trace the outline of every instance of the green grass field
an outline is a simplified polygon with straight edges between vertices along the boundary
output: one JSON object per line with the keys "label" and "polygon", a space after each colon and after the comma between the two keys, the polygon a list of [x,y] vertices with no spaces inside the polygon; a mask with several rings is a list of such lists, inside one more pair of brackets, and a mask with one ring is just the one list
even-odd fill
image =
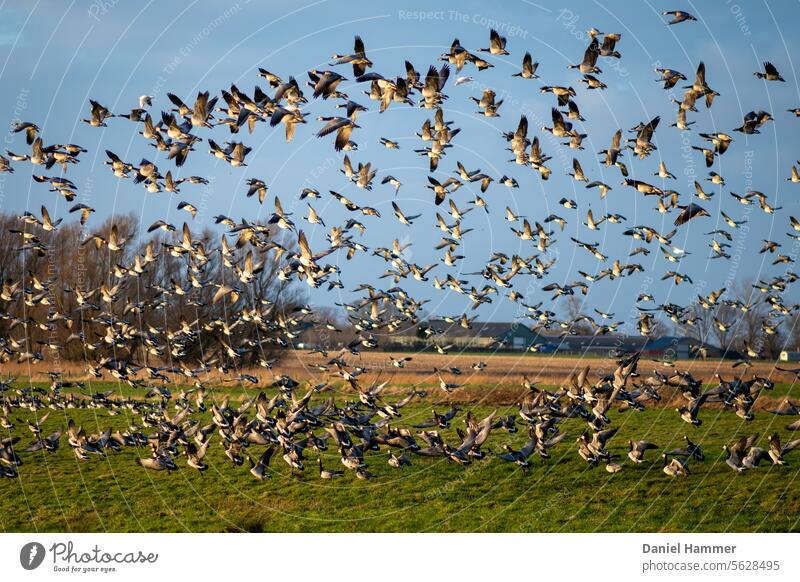
{"label": "green grass field", "polygon": [[[277,454],[273,459],[270,479],[260,483],[248,473],[249,466],[234,467],[225,457],[216,434],[206,458],[210,468],[202,473],[186,467],[184,458],[177,459],[178,471],[149,472],[135,463],[137,455],[149,456],[149,449],[128,448],[83,462],[76,460],[64,437],[57,453],[20,453],[24,462],[18,479],[0,479],[0,529],[7,532],[162,531],[321,531],[325,532],[430,531],[533,532],[642,531],[800,531],[800,449],[790,454],[788,467],[765,465],[738,475],[725,466],[722,445],[757,431],[763,447],[769,433],[778,432],[784,442],[797,435],[784,429],[793,419],[757,411],[755,420],[747,424],[730,412],[712,408],[701,410],[702,426],[694,427],[682,422],[672,408],[649,408],[643,412],[610,412],[613,425],[621,428],[607,448],[622,455],[624,470],[611,476],[602,465],[590,468],[577,454],[574,440],[586,424],[573,419],[561,424],[569,436],[552,450],[551,460],[538,459],[526,470],[492,457],[463,468],[446,460],[411,456],[412,466],[397,470],[388,466],[385,453],[367,453],[367,465],[377,478],[361,482],[349,471],[341,480],[319,480],[313,451],[307,451],[306,471],[294,477]],[[650,440],[666,450],[682,445],[683,434],[702,444],[707,460],[690,463],[691,476],[673,479],[663,475],[658,451],[647,452],[652,462],[634,466],[626,457],[628,438]],[[110,416],[103,410],[53,411],[45,425],[45,436],[73,418],[89,431],[98,431],[110,426],[123,429],[139,417],[126,415]],[[514,435],[495,430],[483,450],[499,451],[504,442],[518,448],[527,438],[524,429]],[[397,424],[405,427],[429,417],[431,402],[407,406]],[[500,413],[514,413],[515,407],[463,405],[480,417],[497,408]],[[25,425],[15,421],[16,426],[1,436],[22,435],[19,451],[32,439]],[[337,452],[330,449],[322,458],[327,468],[342,469]],[[462,426],[463,411],[443,434],[447,442],[458,442],[454,427]],[[777,401],[795,388],[780,384],[770,396]],[[253,446],[250,455],[256,458],[264,448]],[[93,390],[118,387],[94,384]],[[11,416],[30,417],[31,413],[21,412]]]}

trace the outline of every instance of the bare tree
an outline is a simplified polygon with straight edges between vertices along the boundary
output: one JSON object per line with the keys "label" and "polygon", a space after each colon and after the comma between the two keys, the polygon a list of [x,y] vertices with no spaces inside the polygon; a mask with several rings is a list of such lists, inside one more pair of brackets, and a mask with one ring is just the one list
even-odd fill
{"label": "bare tree", "polygon": [[584,302],[579,296],[573,295],[568,295],[565,305],[565,312],[567,321],[571,322],[571,329],[576,333],[580,335],[590,335],[593,331],[591,324],[587,320],[587,316],[583,310],[584,306]]}
{"label": "bare tree", "polygon": [[[20,291],[15,299],[0,303],[0,337],[13,337],[31,352],[53,350],[57,357],[68,359],[98,358],[106,355],[148,363],[154,360],[169,361],[175,358],[208,359],[209,354],[224,352],[225,345],[247,345],[240,363],[253,363],[273,355],[280,346],[275,340],[279,331],[270,324],[291,315],[303,299],[295,283],[277,276],[286,259],[286,253],[268,256],[263,248],[234,248],[232,262],[239,262],[245,253],[252,253],[258,266],[254,280],[235,292],[215,297],[222,285],[237,287],[235,272],[222,263],[221,236],[208,230],[193,238],[193,243],[204,250],[202,262],[188,254],[174,254],[167,249],[174,237],[157,235],[139,239],[139,223],[132,214],[109,217],[81,241],[81,228],[75,223],[64,224],[51,233],[23,224],[14,216],[0,213],[0,277],[12,284],[18,284]],[[163,350],[147,349],[149,327],[170,330],[184,324],[194,330],[194,341],[178,349],[168,343]],[[274,228],[269,237],[291,252],[294,244]],[[24,247],[23,235],[13,230],[32,233],[43,252]],[[113,227],[119,240],[124,242],[121,250],[111,251],[107,244]],[[121,329],[126,335],[126,341],[117,343],[108,339]],[[155,260],[145,260],[148,247]],[[243,312],[254,314],[245,322]]]}

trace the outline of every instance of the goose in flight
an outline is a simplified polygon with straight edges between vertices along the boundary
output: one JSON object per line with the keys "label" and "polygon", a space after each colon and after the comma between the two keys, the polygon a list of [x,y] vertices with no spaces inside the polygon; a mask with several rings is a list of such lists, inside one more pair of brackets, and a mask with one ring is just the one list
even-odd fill
{"label": "goose in flight", "polygon": [[187,458],[186,462],[188,466],[202,472],[208,468],[208,466],[203,460],[206,454],[210,441],[209,437],[203,444],[199,446],[194,442],[188,442],[184,452]]}
{"label": "goose in flight", "polygon": [[444,64],[438,72],[433,66],[430,66],[423,86],[420,92],[422,93],[424,107],[428,109],[439,107],[443,101],[447,98],[442,92],[449,76],[450,70],[447,64]]}
{"label": "goose in flight", "polygon": [[686,76],[676,70],[665,68],[656,68],[655,72],[659,73],[660,77],[656,82],[664,82],[663,89],[667,90],[672,88],[676,85],[678,81],[682,81],[686,80]]}
{"label": "goose in flight", "polygon": [[628,456],[631,461],[637,464],[645,463],[644,455],[647,450],[658,449],[658,446],[652,443],[645,441],[635,441],[629,440],[628,443],[629,449]]}
{"label": "goose in flight", "polygon": [[360,36],[355,36],[353,54],[343,55],[335,54],[331,57],[335,60],[331,65],[347,64],[351,64],[353,68],[353,74],[355,78],[365,74],[367,68],[372,67],[373,63],[366,56],[364,43]]}
{"label": "goose in flight", "polygon": [[599,50],[600,50],[600,56],[620,59],[622,55],[615,49],[616,43],[620,41],[621,37],[621,33],[608,33],[603,36],[603,43]]}
{"label": "goose in flight", "polygon": [[783,457],[789,452],[800,446],[800,439],[795,439],[782,446],[779,434],[775,433],[770,437],[769,444],[769,448],[768,453],[769,457],[775,465],[786,465],[786,462]]}
{"label": "goose in flight", "polygon": [[758,463],[762,456],[769,457],[764,450],[753,446],[758,437],[758,434],[748,436],[744,436],[732,445],[724,445],[723,449],[726,454],[726,464],[735,471],[742,472],[748,468],[745,464],[745,459],[749,460],[747,464],[751,466]]}
{"label": "goose in flight", "polygon": [[505,452],[497,455],[498,458],[507,461],[516,463],[519,467],[528,467],[530,463],[528,459],[535,450],[539,444],[538,438],[536,435],[532,435],[530,439],[523,447],[518,450],[513,449],[508,445],[503,445],[503,449]]}
{"label": "goose in flight", "polygon": [[281,123],[285,125],[285,139],[286,143],[291,142],[295,134],[297,125],[306,123],[305,114],[296,109],[288,109],[281,107],[277,107],[270,117],[270,126],[274,127]]}
{"label": "goose in flight", "polygon": [[572,64],[568,65],[567,69],[576,69],[585,75],[593,73],[602,73],[602,70],[595,65],[600,54],[600,46],[597,37],[593,37],[583,56],[583,60],[578,64]]}
{"label": "goose in flight", "polygon": [[562,107],[567,106],[571,98],[575,97],[577,94],[572,87],[554,86],[544,86],[539,90],[543,93],[553,93],[557,98],[558,105]]}
{"label": "goose in flight", "polygon": [[711,216],[707,210],[696,204],[692,203],[684,206],[678,206],[683,209],[674,221],[675,226],[680,226],[697,217],[705,216],[707,217]]}
{"label": "goose in flight", "polygon": [[337,90],[338,85],[347,78],[333,71],[319,71],[315,69],[307,73],[310,80],[307,84],[313,88],[313,98],[317,98],[322,97],[323,101],[329,98],[343,97],[346,98],[346,96]]}
{"label": "goose in flight", "polygon": [[13,173],[14,169],[11,165],[9,159],[1,155],[0,156],[0,173]]}
{"label": "goose in flight", "polygon": [[662,470],[665,474],[671,477],[686,476],[690,474],[687,461],[678,457],[669,458],[668,454],[662,454],[663,463]]}
{"label": "goose in flight", "polygon": [[85,225],[88,219],[93,212],[95,212],[95,209],[85,204],[82,203],[78,203],[74,205],[69,209],[70,213],[76,212],[80,212],[80,221],[81,226]]}
{"label": "goose in flight", "polygon": [[477,49],[480,52],[487,52],[494,55],[506,55],[511,54],[505,49],[507,41],[505,37],[500,36],[496,30],[492,28],[490,31],[490,47]]}
{"label": "goose in flight", "polygon": [[421,216],[421,214],[406,216],[402,211],[398,205],[393,201],[391,203],[395,215],[399,222],[407,226],[411,226],[415,220]]}
{"label": "goose in flight", "polygon": [[697,426],[702,425],[702,420],[697,417],[701,406],[705,403],[709,396],[709,393],[704,393],[692,399],[688,406],[680,407],[676,409],[680,414],[681,419],[690,424]]}
{"label": "goose in flight", "polygon": [[754,74],[757,78],[766,80],[767,81],[777,81],[786,82],[779,73],[775,66],[769,61],[765,61],[763,64],[764,68],[763,72],[757,70]]}
{"label": "goose in flight", "polygon": [[90,118],[82,118],[81,121],[93,127],[107,127],[106,120],[114,116],[107,108],[106,108],[96,101],[90,100],[91,107]]}
{"label": "goose in flight", "polygon": [[699,461],[704,461],[705,457],[699,444],[694,444],[687,436],[683,436],[686,443],[685,448],[671,450],[665,454],[669,456],[680,456],[693,458]]}
{"label": "goose in flight", "polygon": [[316,134],[318,138],[323,137],[336,131],[336,137],[334,143],[334,149],[341,152],[350,142],[350,137],[353,129],[360,127],[350,118],[334,117],[318,117],[317,121],[325,121],[326,125]]}
{"label": "goose in flight", "polygon": [[530,52],[526,52],[523,57],[521,69],[519,72],[512,74],[512,76],[531,80],[540,78],[535,74],[540,63],[536,62],[533,62]]}
{"label": "goose in flight", "polygon": [[745,115],[741,126],[733,130],[739,132],[746,134],[760,134],[759,128],[764,125],[768,121],[774,121],[773,117],[769,113],[762,110],[757,111],[751,111]]}
{"label": "goose in flight", "polygon": [[13,133],[17,133],[24,132],[25,134],[27,144],[31,146],[40,132],[39,126],[31,122],[18,121],[13,123],[11,128]]}
{"label": "goose in flight", "polygon": [[266,448],[257,461],[255,461],[248,455],[246,456],[251,467],[249,473],[257,479],[262,481],[270,477],[268,470],[271,460],[274,455],[276,449],[273,445]]}
{"label": "goose in flight", "polygon": [[689,13],[685,11],[677,10],[670,11],[663,11],[660,13],[664,16],[670,16],[673,18],[666,24],[672,25],[687,21],[697,21],[697,19]]}

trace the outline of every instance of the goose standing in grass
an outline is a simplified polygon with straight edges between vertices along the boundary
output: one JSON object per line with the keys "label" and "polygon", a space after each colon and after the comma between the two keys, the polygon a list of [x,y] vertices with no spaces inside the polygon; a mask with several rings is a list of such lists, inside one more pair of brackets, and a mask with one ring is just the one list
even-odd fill
{"label": "goose standing in grass", "polygon": [[390,451],[388,458],[388,463],[390,467],[395,468],[401,468],[405,466],[411,466],[411,461],[405,454],[397,455]]}
{"label": "goose standing in grass", "polygon": [[324,469],[323,466],[321,457],[317,457],[317,462],[319,469],[319,475],[321,479],[325,480],[329,480],[334,479],[340,477],[344,475],[344,471],[338,470],[332,470]]}

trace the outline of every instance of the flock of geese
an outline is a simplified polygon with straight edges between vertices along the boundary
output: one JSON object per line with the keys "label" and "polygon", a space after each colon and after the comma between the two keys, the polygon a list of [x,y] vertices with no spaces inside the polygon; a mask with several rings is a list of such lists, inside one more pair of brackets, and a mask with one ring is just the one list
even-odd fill
{"label": "flock of geese", "polygon": [[[549,460],[551,450],[565,438],[570,420],[586,425],[575,441],[578,456],[590,466],[602,464],[609,473],[618,473],[627,461],[636,465],[662,463],[662,472],[672,477],[689,475],[689,462],[702,462],[706,458],[701,445],[684,436],[684,446],[661,452],[660,459],[646,458],[649,450],[661,450],[657,444],[643,440],[627,439],[627,460],[608,448],[621,427],[613,426],[608,411],[644,410],[646,404],[679,393],[686,403],[675,410],[683,421],[696,427],[703,423],[698,414],[704,403],[716,402],[746,421],[753,419],[752,406],[761,391],[774,388],[768,377],[723,381],[702,392],[702,383],[687,372],[643,377],[637,372],[640,355],[622,356],[614,372],[591,381],[589,366],[575,372],[556,390],[542,389],[525,377],[524,390],[514,414],[499,417],[497,409],[481,420],[468,411],[456,422],[462,408],[454,404],[446,413],[433,410],[430,417],[405,427],[399,426],[403,407],[428,395],[414,386],[407,394],[384,393],[390,381],[361,383],[355,369],[339,357],[333,360],[348,389],[343,400],[324,394],[334,389],[327,382],[302,389],[299,381],[280,374],[269,387],[276,390],[272,398],[262,391],[233,405],[228,394],[218,401],[209,397],[203,382],[174,394],[164,385],[152,388],[141,398],[116,396],[112,390],[90,394],[78,392],[86,387],[83,382],[64,380],[55,372],[49,389],[18,386],[10,396],[13,378],[2,383],[3,403],[0,424],[6,431],[18,424],[29,429],[35,439],[25,448],[14,448],[22,437],[17,435],[0,440],[0,476],[14,478],[23,462],[20,453],[52,454],[59,450],[63,436],[78,461],[87,461],[133,447],[151,454],[136,457],[140,467],[155,471],[179,469],[178,459],[188,468],[204,472],[209,466],[204,459],[212,441],[216,441],[233,467],[247,465],[255,479],[264,480],[271,476],[270,464],[277,453],[293,475],[316,463],[320,479],[334,479],[350,471],[359,479],[373,478],[366,461],[386,463],[397,470],[412,464],[412,457],[439,457],[462,466],[487,458],[529,467],[534,456]],[[724,448],[726,464],[737,472],[757,468],[760,462],[785,466],[785,456],[800,445],[800,437],[784,444],[776,431],[764,447],[757,446],[758,434],[744,436]],[[126,416],[127,428],[90,433],[68,417],[75,410]],[[517,433],[522,426],[527,433],[527,442],[517,450],[500,437],[492,437],[493,449],[487,445],[493,433]],[[800,404],[786,400],[770,413],[781,416],[800,416]],[[324,468],[321,453],[332,448],[338,452],[343,469]],[[45,429],[52,412],[68,418],[66,428]],[[440,431],[455,426],[458,440],[448,443]],[[35,413],[28,421],[14,415],[23,409]],[[800,418],[785,427],[790,431],[800,431]]]}
{"label": "flock of geese", "polygon": [[[248,94],[233,85],[214,96],[205,90],[188,103],[170,92],[168,110],[154,113],[152,96],[143,95],[130,111],[115,113],[93,99],[84,123],[96,129],[128,121],[158,154],[159,165],[144,157],[136,164],[107,149],[105,163],[116,178],[140,185],[148,192],[177,194],[209,179],[181,173],[187,160],[210,155],[245,172],[253,149],[242,141],[264,124],[283,130],[287,145],[308,124],[311,105],[333,105],[333,113],[316,116],[316,135],[341,153],[342,172],[365,201],[389,195],[394,218],[409,228],[423,217],[402,210],[403,183],[365,160],[354,163],[349,157],[369,149],[357,145],[360,113],[370,111],[362,94],[383,114],[391,107],[415,107],[431,112],[419,128],[416,154],[428,160],[427,188],[432,192],[443,257],[434,264],[415,264],[408,244],[396,239],[384,247],[369,248],[359,240],[367,230],[377,233],[386,219],[378,209],[341,192],[304,187],[298,195],[308,208],[303,220],[327,233],[327,244],[315,247],[276,195],[268,220],[261,222],[218,215],[214,221],[227,229],[213,250],[195,237],[188,223],[199,211],[189,200],[176,205],[188,215],[181,228],[161,219],[148,228],[175,238],[159,247],[151,243],[127,265],[114,261],[131,242],[115,229],[87,234],[82,242],[108,252],[114,266],[107,283],[95,289],[72,289],[78,300],[76,312],[63,312],[53,305],[46,320],[11,313],[14,306],[48,305],[50,282],[33,276],[3,281],[0,309],[8,333],[0,339],[0,359],[33,364],[46,358],[20,332],[65,326],[84,348],[90,377],[109,378],[142,389],[144,398],[115,396],[113,391],[88,394],[86,384],[53,371],[50,389],[15,384],[12,378],[0,383],[3,430],[26,425],[35,438],[24,450],[17,434],[0,442],[0,476],[15,477],[23,460],[19,453],[55,453],[64,437],[77,459],[83,461],[134,446],[150,452],[137,459],[142,468],[157,471],[185,466],[202,472],[209,444],[214,440],[234,466],[248,465],[255,479],[268,479],[276,453],[296,473],[315,461],[321,478],[332,479],[350,471],[359,479],[371,478],[366,461],[380,457],[399,470],[417,456],[442,457],[463,466],[486,456],[525,467],[535,454],[546,460],[565,435],[564,425],[573,419],[586,425],[575,445],[582,460],[617,473],[626,461],[608,449],[619,428],[611,426],[610,410],[642,410],[647,402],[659,402],[665,389],[683,395],[675,419],[698,427],[703,405],[714,402],[750,422],[757,397],[774,386],[770,378],[742,375],[707,389],[687,371],[639,375],[639,354],[620,354],[615,371],[591,381],[588,366],[551,391],[527,381],[515,415],[477,418],[457,406],[406,428],[399,425],[403,407],[427,396],[417,387],[399,396],[383,383],[364,381],[371,370],[346,359],[379,347],[378,335],[420,323],[425,303],[400,284],[411,278],[463,296],[473,310],[500,297],[513,302],[535,330],[571,333],[577,320],[562,321],[540,298],[527,298],[518,290],[530,281],[546,279],[557,260],[553,245],[584,204],[562,197],[565,214],[530,219],[504,209],[513,234],[531,249],[528,257],[492,248],[490,261],[477,273],[459,273],[467,214],[476,207],[488,214],[494,188],[519,189],[513,170],[547,180],[553,171],[538,135],[525,116],[496,135],[512,155],[507,173],[499,177],[446,160],[461,132],[445,108],[456,87],[473,88],[472,77],[494,68],[493,57],[510,55],[506,39],[492,29],[488,47],[470,50],[456,40],[423,75],[407,60],[399,74],[377,73],[359,36],[349,54],[334,54],[328,69],[307,71],[307,81],[258,69],[267,86]],[[364,297],[342,305],[357,336],[336,356],[318,348],[327,381],[304,383],[285,374],[275,375],[270,398],[263,391],[234,405],[228,396],[215,401],[205,375],[215,368],[238,383],[260,383],[238,367],[243,356],[268,344],[278,348],[292,347],[311,305],[284,314],[265,301],[250,306],[245,292],[270,260],[278,264],[277,278],[331,291],[345,286],[341,266],[325,262],[333,254],[369,254],[385,261],[389,289],[358,281],[355,291]],[[543,281],[540,290],[557,298],[587,293],[592,285],[645,272],[631,257],[658,249],[672,266],[659,277],[678,285],[693,282],[681,265],[689,253],[674,242],[681,226],[713,215],[704,204],[714,196],[697,180],[693,192],[681,193],[667,186],[676,179],[663,162],[651,163],[660,116],[610,135],[598,159],[608,172],[619,172],[622,186],[654,201],[660,214],[674,214],[674,228],[667,233],[646,224],[615,227],[642,244],[626,257],[608,257],[599,243],[573,236],[570,243],[594,256],[602,267],[569,284]],[[76,144],[46,143],[35,121],[13,125],[30,149],[0,156],[0,172],[13,172],[26,162],[33,166],[32,178],[70,203],[82,226],[90,223],[94,209],[79,200],[79,187],[65,176],[87,150]],[[571,85],[533,84],[544,73],[528,51],[514,75],[522,90],[552,95],[551,126],[540,128],[578,154],[587,135],[576,91]],[[772,253],[783,272],[755,284],[770,313],[761,322],[762,335],[774,335],[799,306],[783,299],[798,276],[789,269],[794,256],[780,253],[786,241],[768,240],[761,253]],[[169,300],[211,285],[217,289],[212,301],[228,303],[228,318],[211,321],[168,321],[166,327],[137,326],[141,312],[169,308]],[[692,80],[678,70],[657,68],[658,80],[668,92],[684,82],[682,98],[675,100],[675,128],[690,131],[699,102],[710,109],[718,96],[701,61]],[[121,305],[121,291],[157,263],[161,254],[184,260],[190,286],[159,289],[157,300]],[[588,92],[606,90],[602,77],[603,60],[620,59],[621,34],[592,31],[581,62],[569,65]],[[762,448],[753,434],[725,447],[727,464],[739,473],[766,461],[780,466],[800,439],[783,444],[776,432]],[[701,445],[686,438],[682,448],[662,451],[660,459],[646,457],[658,444],[629,439],[627,458],[633,464],[658,462],[669,476],[688,475],[690,464],[705,460]],[[20,252],[48,256],[48,236],[63,223],[44,207],[19,217]],[[697,325],[699,318],[690,306],[661,303],[645,292],[638,298],[638,332],[650,336],[660,312],[682,327]],[[49,412],[78,409],[137,418],[127,429],[90,433],[72,420],[57,430]],[[698,132],[697,150],[708,168],[737,144],[728,132]],[[729,260],[733,232],[745,223],[719,210],[726,226],[710,232],[711,259]],[[727,297],[724,287],[697,299],[716,325],[731,325],[715,317],[721,305],[748,313],[755,305]],[[504,102],[486,83],[480,94],[468,96],[479,116],[499,119]],[[202,329],[217,331],[224,349],[200,363],[188,357]],[[310,202],[329,195],[345,207],[348,219],[340,225],[316,210]],[[588,176],[575,156],[570,177],[606,198],[613,186]],[[733,133],[756,134],[774,117],[760,109],[747,114]],[[765,193],[730,194],[740,205],[756,205],[768,215],[780,212]],[[620,213],[596,217],[589,209],[583,224],[590,233],[627,222]],[[599,310],[598,317],[579,316],[599,334],[613,334],[622,323]],[[270,181],[251,175],[245,195],[265,204]],[[517,432],[522,426],[530,438],[519,450],[500,442],[499,432]],[[212,252],[221,254],[225,280],[210,280],[206,271]],[[440,389],[449,394],[461,387],[446,376],[461,374],[454,368],[436,371]],[[338,450],[344,470],[324,468],[320,451]],[[754,73],[763,82],[784,81],[773,63]],[[99,341],[73,327],[89,321],[106,329]],[[631,177],[634,160],[660,180],[657,184]],[[792,215],[785,221],[789,240],[800,241],[800,222]],[[443,319],[470,329],[474,319],[465,312]],[[397,136],[381,137],[379,146],[403,152]],[[670,25],[697,20],[685,11],[672,11]],[[238,344],[229,340],[233,326],[253,332]],[[787,401],[774,414],[799,415],[800,406]],[[458,441],[446,442],[440,430],[457,425]],[[331,398],[334,382],[345,387],[345,399]],[[747,362],[762,355],[758,345],[747,347]],[[64,346],[48,341],[40,350],[58,353]],[[725,179],[711,170],[707,181],[722,186]],[[259,365],[271,370],[277,361],[263,356]],[[457,199],[461,187],[471,192],[471,201]],[[333,334],[342,331],[330,322],[319,322]],[[22,409],[34,414],[26,421],[16,416]],[[390,360],[399,369],[409,357]],[[788,181],[800,182],[794,166]],[[428,337],[443,331],[427,327]],[[800,420],[786,428],[800,430]]]}

